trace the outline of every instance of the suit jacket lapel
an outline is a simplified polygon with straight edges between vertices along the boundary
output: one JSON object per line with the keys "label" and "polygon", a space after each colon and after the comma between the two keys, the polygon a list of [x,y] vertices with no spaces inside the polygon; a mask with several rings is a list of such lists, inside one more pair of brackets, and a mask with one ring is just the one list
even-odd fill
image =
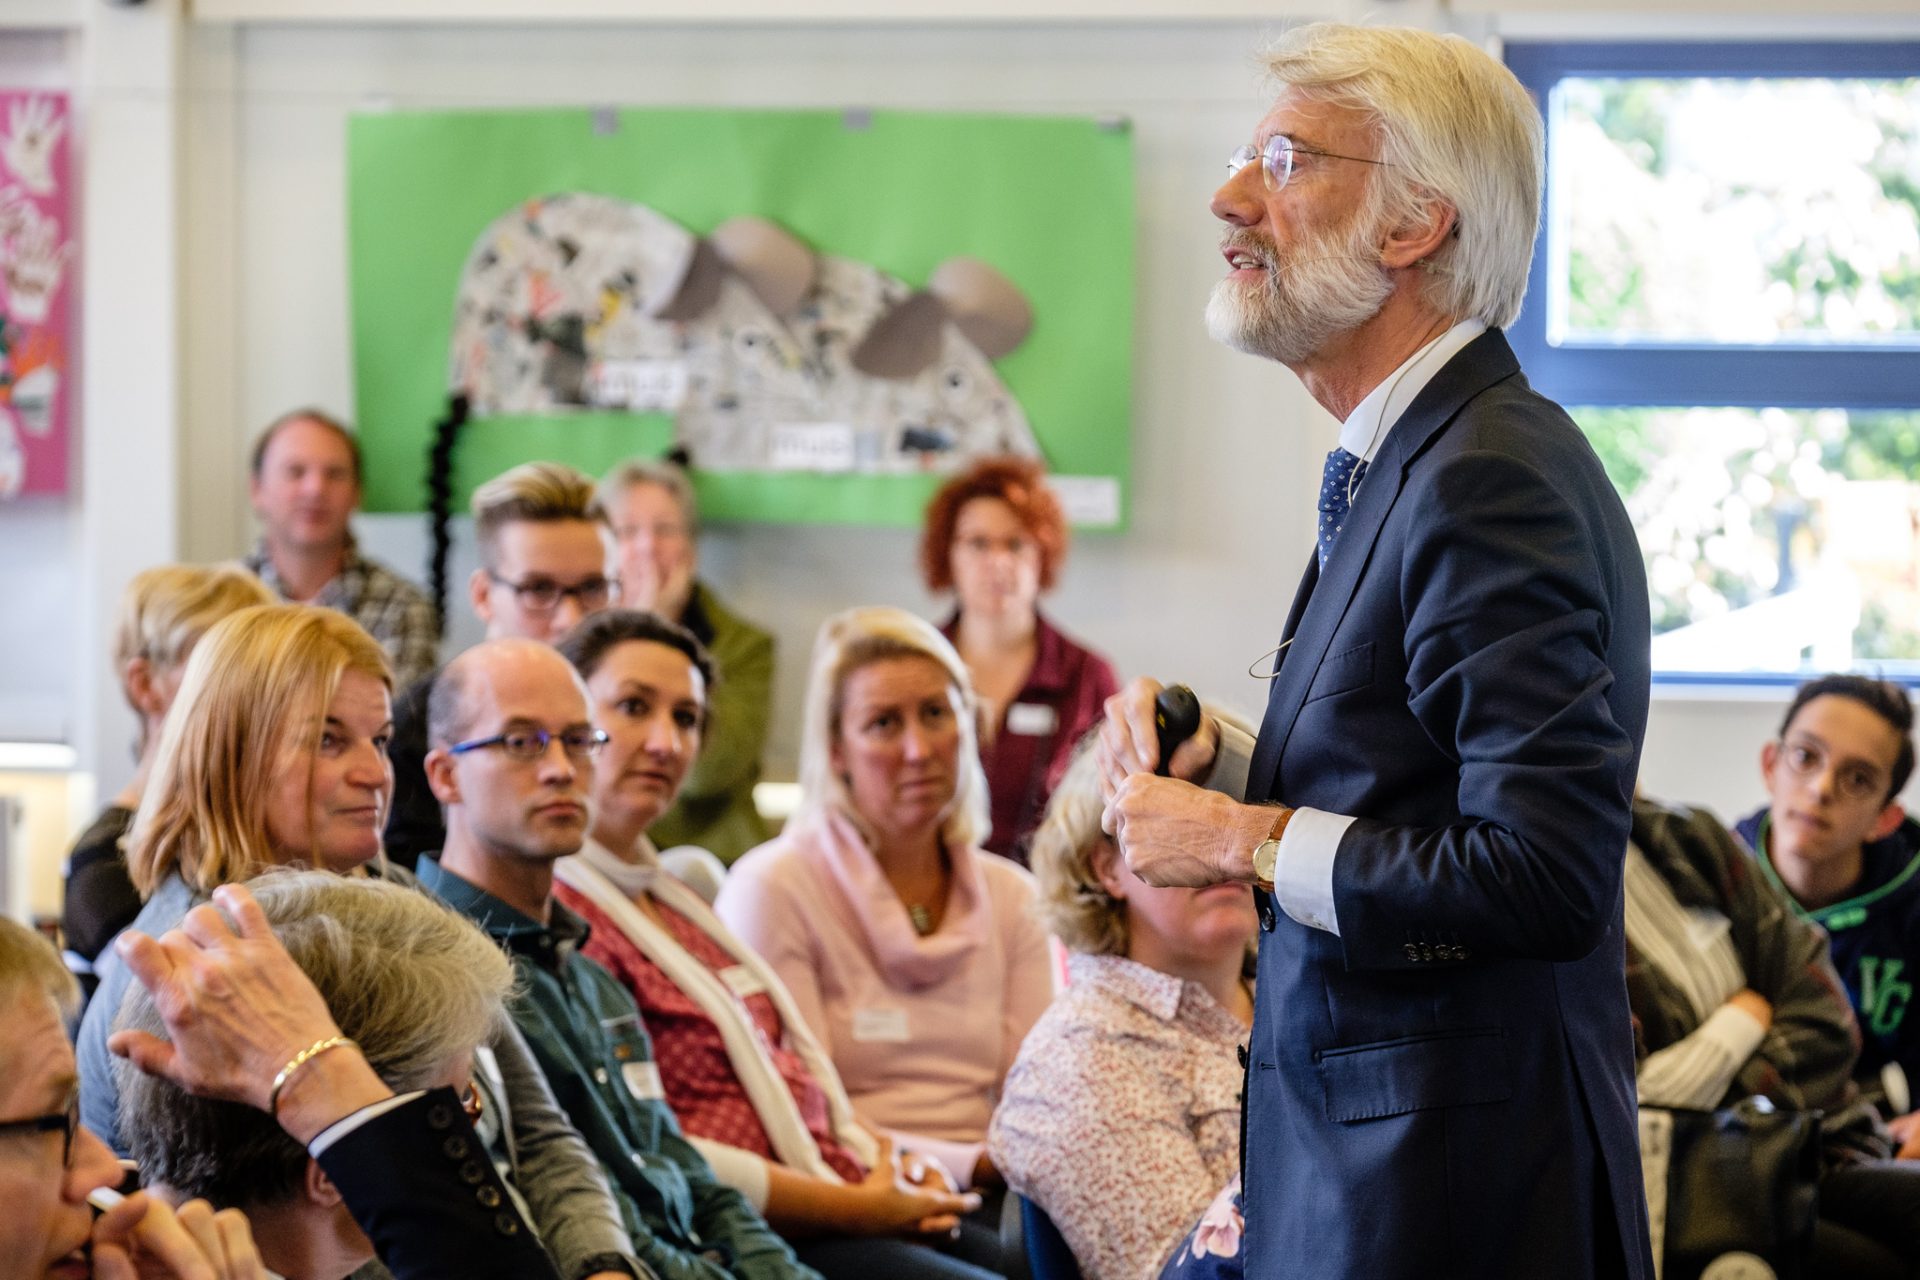
{"label": "suit jacket lapel", "polygon": [[1288,619],[1290,640],[1269,691],[1269,703],[1249,769],[1247,801],[1290,800],[1275,794],[1280,762],[1310,685],[1354,596],[1384,524],[1406,484],[1408,474],[1434,438],[1477,393],[1518,371],[1518,363],[1500,331],[1491,329],[1467,345],[1433,377],[1391,429],[1361,484],[1323,572],[1317,575],[1311,562]]}

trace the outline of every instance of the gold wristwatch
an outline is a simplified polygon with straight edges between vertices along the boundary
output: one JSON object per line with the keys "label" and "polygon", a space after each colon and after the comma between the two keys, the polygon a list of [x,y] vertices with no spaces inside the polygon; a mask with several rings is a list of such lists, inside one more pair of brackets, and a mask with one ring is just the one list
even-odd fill
{"label": "gold wristwatch", "polygon": [[1253,849],[1251,861],[1253,870],[1261,888],[1271,890],[1274,883],[1277,861],[1281,839],[1294,810],[1282,807],[1266,838]]}

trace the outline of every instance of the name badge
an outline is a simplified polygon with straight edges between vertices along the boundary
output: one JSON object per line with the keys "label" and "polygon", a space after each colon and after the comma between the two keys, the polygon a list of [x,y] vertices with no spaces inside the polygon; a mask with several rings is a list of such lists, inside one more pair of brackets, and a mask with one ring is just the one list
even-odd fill
{"label": "name badge", "polygon": [[1054,733],[1058,724],[1057,711],[1050,705],[1027,703],[1014,703],[1009,706],[1006,717],[1006,728],[1009,733],[1027,736],[1042,736]]}
{"label": "name badge", "polygon": [[621,1069],[624,1080],[632,1096],[644,1102],[664,1099],[664,1087],[658,1064],[652,1061],[622,1063]]}
{"label": "name badge", "polygon": [[909,1039],[908,1020],[905,1008],[865,1008],[854,1010],[852,1036],[856,1042],[906,1043]]}
{"label": "name badge", "polygon": [[732,991],[735,996],[743,1000],[766,992],[767,986],[752,968],[744,964],[738,964],[720,971],[718,975],[724,984]]}

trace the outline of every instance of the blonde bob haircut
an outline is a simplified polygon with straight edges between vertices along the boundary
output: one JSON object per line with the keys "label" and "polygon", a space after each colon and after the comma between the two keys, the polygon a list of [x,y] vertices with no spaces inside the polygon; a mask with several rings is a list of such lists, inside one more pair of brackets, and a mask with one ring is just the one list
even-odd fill
{"label": "blonde bob haircut", "polygon": [[[1100,733],[1097,727],[1082,738],[1068,767],[1051,794],[1043,817],[1029,847],[1029,867],[1036,878],[1039,891],[1034,909],[1048,930],[1072,951],[1098,955],[1126,955],[1130,944],[1126,903],[1108,894],[1094,868],[1094,853],[1109,839],[1100,827],[1104,803],[1095,747]],[[1250,733],[1253,727],[1239,715],[1206,704],[1203,711],[1220,722]]]}
{"label": "blonde bob haircut", "polygon": [[858,813],[844,777],[833,768],[832,751],[838,737],[846,682],[854,672],[874,662],[896,657],[924,657],[937,663],[949,677],[960,734],[959,763],[955,797],[940,832],[948,846],[976,846],[990,829],[987,785],[978,752],[974,695],[968,670],[951,644],[928,622],[896,607],[873,606],[850,609],[826,620],[816,640],[805,700],[799,766],[801,799],[794,816],[795,823],[817,822],[834,813],[848,817],[870,842],[874,839],[873,826]]}
{"label": "blonde bob haircut", "polygon": [[1126,955],[1129,941],[1125,904],[1108,894],[1094,870],[1093,854],[1107,838],[1099,826],[1104,805],[1095,748],[1097,729],[1082,740],[1068,768],[1052,791],[1042,820],[1029,846],[1029,865],[1040,889],[1035,908],[1046,928],[1072,951],[1098,955]]}
{"label": "blonde bob haircut", "polygon": [[129,836],[128,863],[133,884],[147,898],[172,871],[203,897],[221,884],[249,880],[266,868],[293,860],[273,850],[266,824],[266,805],[273,779],[289,747],[317,744],[320,725],[344,673],[351,670],[378,679],[391,694],[393,679],[384,651],[355,621],[334,609],[297,604],[248,607],[217,624],[193,650],[179,694],[165,721],[147,787]]}
{"label": "blonde bob haircut", "polygon": [[1373,175],[1383,227],[1422,222],[1436,200],[1454,210],[1454,234],[1427,260],[1426,297],[1445,316],[1477,318],[1490,327],[1506,328],[1517,318],[1524,296],[1541,209],[1544,175],[1544,124],[1535,104],[1513,73],[1468,40],[1409,27],[1317,23],[1289,30],[1263,52],[1262,63],[1275,80],[1306,98],[1360,112],[1379,139],[1379,159],[1387,164]]}
{"label": "blonde bob haircut", "polygon": [[168,564],[149,568],[134,576],[123,592],[115,642],[115,662],[122,666],[136,658],[145,659],[156,672],[174,671],[205,632],[225,617],[244,608],[275,603],[275,596],[258,577],[238,566]]}

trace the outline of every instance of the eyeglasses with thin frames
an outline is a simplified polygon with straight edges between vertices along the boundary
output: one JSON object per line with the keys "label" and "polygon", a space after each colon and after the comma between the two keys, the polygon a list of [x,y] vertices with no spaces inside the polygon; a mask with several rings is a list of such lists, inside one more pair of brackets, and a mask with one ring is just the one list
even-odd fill
{"label": "eyeglasses with thin frames", "polygon": [[74,1141],[79,1122],[78,1091],[72,1093],[63,1112],[0,1122],[0,1136],[15,1134],[35,1134],[59,1132],[63,1135],[62,1166],[71,1169],[74,1147]]}
{"label": "eyeglasses with thin frames", "polygon": [[1233,151],[1228,162],[1229,176],[1236,175],[1255,160],[1261,161],[1266,190],[1277,191],[1285,187],[1293,175],[1296,155],[1346,160],[1383,167],[1393,167],[1391,163],[1382,160],[1338,154],[1299,146],[1286,134],[1274,134],[1259,149],[1249,143]]}
{"label": "eyeglasses with thin frames", "polygon": [[[1845,763],[1834,773],[1833,789],[1844,800],[1854,802],[1885,797],[1891,780],[1888,775],[1869,764],[1851,761]],[[1780,758],[1790,773],[1797,778],[1804,780],[1818,776],[1827,770],[1830,757],[1825,748],[1807,739],[1794,738],[1782,741]]]}
{"label": "eyeglasses with thin frames", "polygon": [[521,607],[531,613],[544,614],[555,611],[563,598],[572,597],[584,612],[596,612],[609,603],[618,584],[616,579],[597,577],[570,586],[539,578],[516,583],[488,570],[487,576],[489,580],[513,592]]}
{"label": "eyeglasses with thin frames", "polygon": [[554,741],[559,741],[565,754],[578,762],[588,762],[610,739],[603,730],[591,727],[573,727],[554,733],[536,725],[509,729],[499,734],[453,744],[448,749],[451,754],[459,755],[482,749],[497,747],[510,758],[522,762],[533,762],[543,758]]}

